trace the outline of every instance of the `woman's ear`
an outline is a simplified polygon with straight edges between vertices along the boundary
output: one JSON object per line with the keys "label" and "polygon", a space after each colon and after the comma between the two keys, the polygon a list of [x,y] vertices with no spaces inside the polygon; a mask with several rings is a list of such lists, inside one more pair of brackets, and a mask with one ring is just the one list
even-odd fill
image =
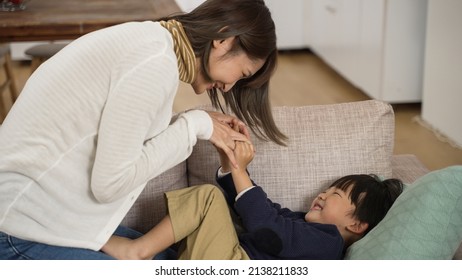
{"label": "woman's ear", "polygon": [[230,51],[233,47],[235,39],[235,36],[234,36],[219,40],[214,40],[213,42],[213,46],[215,49],[222,50],[226,53],[226,52]]}
{"label": "woman's ear", "polygon": [[359,235],[363,235],[366,230],[367,230],[369,226],[368,223],[364,222],[361,222],[357,220],[355,222],[347,226],[347,230],[351,232]]}

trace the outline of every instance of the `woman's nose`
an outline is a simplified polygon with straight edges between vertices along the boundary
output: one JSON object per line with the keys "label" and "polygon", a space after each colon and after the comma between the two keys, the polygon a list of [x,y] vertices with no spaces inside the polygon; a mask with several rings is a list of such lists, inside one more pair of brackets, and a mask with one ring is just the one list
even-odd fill
{"label": "woman's nose", "polygon": [[230,91],[235,84],[237,82],[235,82],[231,84],[225,84],[223,88],[223,91],[226,92]]}

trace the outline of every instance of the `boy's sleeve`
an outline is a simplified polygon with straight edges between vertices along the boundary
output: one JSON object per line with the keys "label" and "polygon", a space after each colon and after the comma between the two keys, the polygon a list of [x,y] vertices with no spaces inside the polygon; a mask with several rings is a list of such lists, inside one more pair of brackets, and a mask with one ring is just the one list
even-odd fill
{"label": "boy's sleeve", "polygon": [[230,207],[234,209],[234,205],[237,194],[231,173],[226,174],[223,176],[218,176],[218,172],[217,170],[216,176],[216,180],[219,186],[223,189],[225,196],[227,202],[229,206]]}
{"label": "boy's sleeve", "polygon": [[279,220],[301,218],[304,214],[300,212],[294,212],[287,208],[282,208],[280,204],[272,202],[262,188],[257,186],[245,193],[240,199],[236,201],[235,206],[236,210],[243,220],[245,226],[250,232],[254,228],[260,228],[262,224],[267,223],[279,222]]}

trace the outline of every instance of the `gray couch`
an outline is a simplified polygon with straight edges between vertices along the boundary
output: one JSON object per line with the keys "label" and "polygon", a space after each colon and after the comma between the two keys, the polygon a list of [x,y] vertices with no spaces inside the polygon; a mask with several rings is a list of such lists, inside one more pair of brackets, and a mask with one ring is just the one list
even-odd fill
{"label": "gray couch", "polygon": [[[339,176],[356,173],[374,173],[385,178],[394,177],[402,179],[405,183],[410,184],[430,171],[413,155],[393,155],[394,135],[394,115],[392,107],[384,102],[370,100],[366,101],[326,105],[317,105],[298,107],[275,107],[273,110],[276,123],[289,138],[287,148],[263,141],[252,136],[256,147],[257,153],[249,168],[252,179],[265,189],[271,199],[292,210],[306,210],[311,201],[320,190]],[[207,141],[198,141],[191,156],[185,161],[148,182],[146,187],[122,223],[143,232],[149,231],[166,213],[163,193],[167,191],[205,183],[215,183],[215,172],[219,166],[219,160],[215,148]],[[462,247],[453,257],[459,260],[462,256]],[[210,106],[202,106],[203,109],[210,109]]]}

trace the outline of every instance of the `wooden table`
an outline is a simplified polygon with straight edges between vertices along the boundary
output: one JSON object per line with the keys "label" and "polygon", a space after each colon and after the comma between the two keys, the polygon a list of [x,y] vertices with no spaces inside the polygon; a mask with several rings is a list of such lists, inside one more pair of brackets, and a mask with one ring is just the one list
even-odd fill
{"label": "wooden table", "polygon": [[28,2],[25,10],[10,12],[0,11],[0,43],[9,42],[73,39],[92,31],[124,22],[133,21],[155,20],[173,13],[181,12],[180,8],[174,0],[32,0]]}

